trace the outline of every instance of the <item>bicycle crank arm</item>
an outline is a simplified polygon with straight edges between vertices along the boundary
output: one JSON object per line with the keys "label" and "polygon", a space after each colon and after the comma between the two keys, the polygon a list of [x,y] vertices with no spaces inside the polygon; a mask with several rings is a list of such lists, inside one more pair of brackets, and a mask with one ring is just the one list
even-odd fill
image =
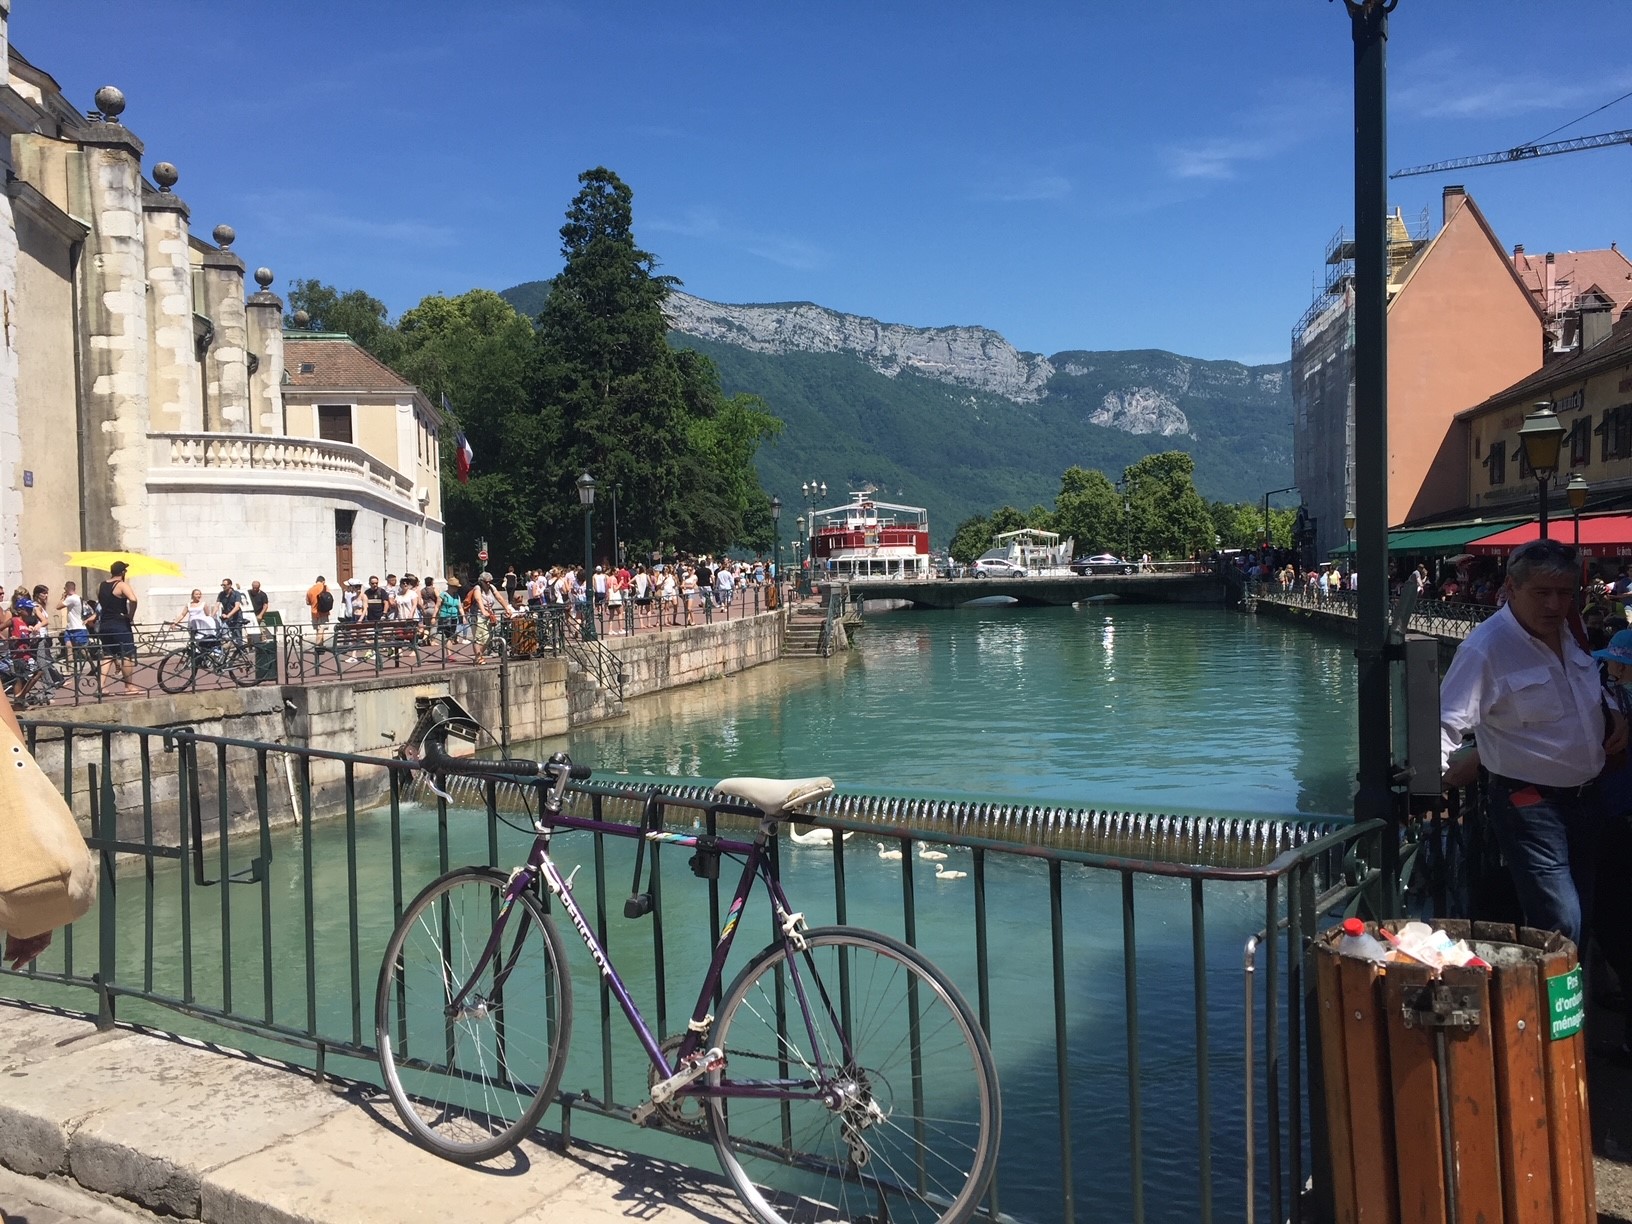
{"label": "bicycle crank arm", "polygon": [[672,1099],[678,1090],[694,1082],[710,1070],[724,1065],[724,1053],[718,1046],[692,1055],[687,1064],[674,1074],[652,1086],[649,1100],[635,1107],[632,1113],[632,1121],[637,1125],[642,1125],[658,1107]]}

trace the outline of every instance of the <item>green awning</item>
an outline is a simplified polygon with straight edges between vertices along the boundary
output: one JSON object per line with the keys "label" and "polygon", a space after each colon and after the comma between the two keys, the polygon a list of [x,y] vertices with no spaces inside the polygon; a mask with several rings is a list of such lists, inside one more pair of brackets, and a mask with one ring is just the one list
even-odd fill
{"label": "green awning", "polygon": [[[1492,535],[1516,524],[1527,521],[1529,515],[1486,519],[1471,523],[1394,529],[1389,532],[1388,552],[1429,556],[1454,554],[1463,551],[1470,542]],[[1355,547],[1351,542],[1330,550],[1330,557],[1348,557]]]}

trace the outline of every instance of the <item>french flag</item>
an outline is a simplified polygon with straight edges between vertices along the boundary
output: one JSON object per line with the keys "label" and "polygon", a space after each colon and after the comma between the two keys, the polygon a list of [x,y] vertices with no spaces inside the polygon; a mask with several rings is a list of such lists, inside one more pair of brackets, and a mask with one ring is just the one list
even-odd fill
{"label": "french flag", "polygon": [[464,433],[460,431],[457,435],[456,442],[456,461],[458,478],[461,484],[467,483],[470,474],[474,453]]}

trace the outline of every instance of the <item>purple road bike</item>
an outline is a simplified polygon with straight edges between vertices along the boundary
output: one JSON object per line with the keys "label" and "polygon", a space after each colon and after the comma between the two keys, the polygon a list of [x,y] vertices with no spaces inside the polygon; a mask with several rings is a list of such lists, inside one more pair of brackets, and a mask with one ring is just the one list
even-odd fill
{"label": "purple road bike", "polygon": [[[421,699],[420,719],[405,751],[438,781],[455,774],[510,779],[536,789],[535,839],[525,864],[507,873],[484,867],[456,868],[431,883],[410,903],[388,943],[377,988],[376,1037],[385,1085],[414,1140],[447,1159],[475,1164],[508,1151],[530,1135],[557,1093],[572,1025],[573,1001],[563,942],[547,908],[552,897],[580,937],[650,1061],[649,1094],[633,1111],[633,1122],[711,1138],[724,1172],[744,1203],[767,1224],[842,1221],[922,1223],[973,1219],[995,1166],[1002,1120],[997,1076],[986,1038],[961,993],[927,959],[899,940],[854,927],[807,928],[772,869],[771,846],[781,822],[832,792],[831,780],[730,779],[715,788],[759,815],[752,841],[662,830],[655,800],[637,826],[578,817],[561,811],[568,784],[591,774],[561,753],[544,762],[449,757],[447,735],[473,740],[480,727],[450,698]],[[556,830],[586,830],[694,849],[693,872],[710,878],[725,857],[742,863],[741,875],[684,1032],[666,1036],[652,1032],[548,851]],[[768,897],[779,935],[741,969],[714,1009],[728,955],[756,882]],[[624,910],[631,919],[651,912],[651,893],[635,893]]]}

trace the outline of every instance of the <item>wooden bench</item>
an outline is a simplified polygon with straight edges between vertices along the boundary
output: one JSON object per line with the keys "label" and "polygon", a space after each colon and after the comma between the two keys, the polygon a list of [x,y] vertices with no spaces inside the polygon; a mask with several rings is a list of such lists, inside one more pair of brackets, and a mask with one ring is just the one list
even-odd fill
{"label": "wooden bench", "polygon": [[323,645],[314,650],[317,668],[321,671],[322,657],[326,653],[334,658],[338,671],[342,655],[382,654],[389,650],[393,665],[400,665],[402,651],[411,652],[416,666],[420,661],[420,621],[381,620],[332,624]]}

